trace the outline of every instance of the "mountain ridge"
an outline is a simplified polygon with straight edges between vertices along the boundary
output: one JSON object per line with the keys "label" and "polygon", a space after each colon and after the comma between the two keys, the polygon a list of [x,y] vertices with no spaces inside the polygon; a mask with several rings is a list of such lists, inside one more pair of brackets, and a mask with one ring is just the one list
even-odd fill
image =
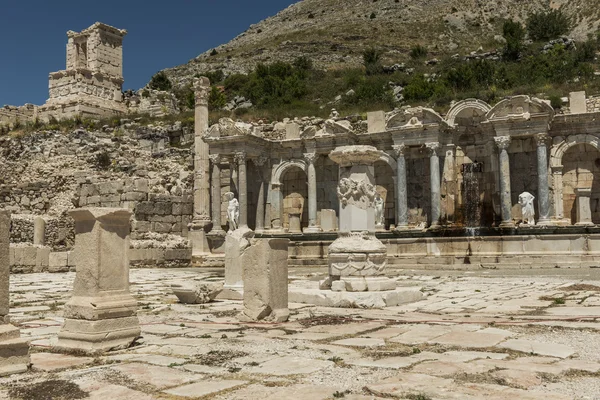
{"label": "mountain ridge", "polygon": [[289,6],[276,14],[250,26],[247,30],[228,42],[201,54],[187,63],[163,70],[176,85],[188,84],[194,75],[222,69],[226,74],[237,73],[247,73],[259,63],[271,63],[277,61],[290,62],[301,55],[311,59],[317,69],[334,69],[361,66],[363,52],[368,48],[378,48],[382,53],[382,61],[389,65],[407,60],[412,46],[421,45],[426,47],[430,58],[441,57],[454,54],[467,54],[478,49],[491,50],[502,47],[501,28],[503,20],[510,19],[524,22],[530,13],[551,9],[560,9],[572,20],[572,28],[569,36],[584,41],[588,35],[598,31],[600,15],[600,0],[534,0],[527,2],[516,0],[500,0],[494,3],[482,0],[304,0]]}

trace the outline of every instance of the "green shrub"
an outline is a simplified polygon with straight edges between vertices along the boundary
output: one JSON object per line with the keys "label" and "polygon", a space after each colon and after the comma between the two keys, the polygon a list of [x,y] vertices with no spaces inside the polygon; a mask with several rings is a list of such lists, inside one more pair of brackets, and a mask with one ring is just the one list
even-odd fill
{"label": "green shrub", "polygon": [[503,25],[503,36],[506,41],[506,44],[503,50],[503,57],[507,60],[517,60],[519,57],[524,47],[523,44],[523,40],[525,36],[525,30],[522,25],[518,22],[510,20],[506,20]]}
{"label": "green shrub", "polygon": [[365,66],[367,75],[373,75],[381,73],[383,69],[381,63],[381,53],[378,49],[370,48],[363,52],[363,65]]}
{"label": "green shrub", "polygon": [[554,109],[558,109],[562,108],[563,104],[561,97],[558,95],[551,95],[549,98],[551,105]]}
{"label": "green shrub", "polygon": [[428,52],[426,47],[419,44],[412,47],[410,51],[410,57],[414,59],[419,59],[424,58],[427,56]]}
{"label": "green shrub", "polygon": [[551,10],[530,14],[527,20],[527,28],[530,38],[535,41],[541,41],[555,39],[569,32],[571,23],[568,17],[560,10]]}
{"label": "green shrub", "polygon": [[224,93],[216,86],[212,86],[209,95],[208,102],[209,110],[215,111],[221,109],[225,106],[227,101]]}
{"label": "green shrub", "polygon": [[168,91],[172,89],[172,84],[170,80],[167,76],[163,71],[159,72],[153,76],[149,84],[149,87],[154,90]]}

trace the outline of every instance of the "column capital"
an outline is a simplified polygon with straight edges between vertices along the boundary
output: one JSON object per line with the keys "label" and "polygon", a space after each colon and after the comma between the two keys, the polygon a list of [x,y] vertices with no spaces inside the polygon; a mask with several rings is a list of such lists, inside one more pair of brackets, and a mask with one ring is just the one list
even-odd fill
{"label": "column capital", "polygon": [[259,157],[255,158],[252,159],[252,162],[258,167],[263,167],[267,162],[269,158],[265,155],[260,155]]}
{"label": "column capital", "polygon": [[247,157],[247,153],[245,152],[236,152],[233,157],[234,161],[238,164],[242,164],[246,162]]}
{"label": "column capital", "polygon": [[213,165],[220,164],[222,159],[221,155],[219,154],[210,154],[209,157],[210,160]]}
{"label": "column capital", "polygon": [[195,105],[208,106],[208,99],[210,91],[210,80],[206,77],[200,77],[198,78],[194,78],[193,83],[194,92],[195,96]]}
{"label": "column capital", "polygon": [[546,133],[540,133],[535,135],[534,136],[534,137],[536,144],[539,148],[541,146],[545,146],[549,143],[550,139],[550,136]]}
{"label": "column capital", "polygon": [[308,153],[304,153],[303,155],[305,160],[310,164],[314,164],[317,159],[318,159],[319,155],[315,152],[312,152]]}
{"label": "column capital", "polygon": [[498,137],[494,137],[494,141],[497,147],[502,150],[507,150],[510,145],[512,138],[509,136],[500,136]]}
{"label": "column capital", "polygon": [[429,152],[431,156],[435,155],[439,155],[439,152],[441,148],[441,146],[439,142],[432,142],[428,143],[424,143],[426,148]]}
{"label": "column capital", "polygon": [[393,145],[392,148],[396,157],[400,157],[405,155],[406,151],[408,148],[409,147],[404,144],[399,144],[401,145]]}
{"label": "column capital", "polygon": [[559,165],[555,166],[551,166],[552,173],[555,174],[562,174],[563,172],[564,166],[562,165]]}

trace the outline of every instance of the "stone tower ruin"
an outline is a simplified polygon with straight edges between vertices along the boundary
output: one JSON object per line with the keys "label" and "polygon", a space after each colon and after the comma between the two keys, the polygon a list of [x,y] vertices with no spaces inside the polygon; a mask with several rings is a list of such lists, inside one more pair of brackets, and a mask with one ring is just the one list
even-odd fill
{"label": "stone tower ruin", "polygon": [[84,117],[104,117],[126,112],[126,107],[122,100],[123,71],[123,53],[122,44],[127,31],[98,22],[81,32],[67,31],[68,39],[66,61],[66,70],[50,73],[49,78],[49,98],[44,106],[40,107],[39,114],[42,119],[47,120],[53,117],[57,119],[73,117],[77,115]]}

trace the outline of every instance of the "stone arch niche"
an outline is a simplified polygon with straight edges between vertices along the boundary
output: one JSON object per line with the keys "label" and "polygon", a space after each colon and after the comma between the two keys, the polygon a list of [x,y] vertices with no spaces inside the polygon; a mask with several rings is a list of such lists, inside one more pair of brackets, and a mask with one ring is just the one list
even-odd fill
{"label": "stone arch niche", "polygon": [[307,173],[308,167],[305,161],[301,160],[293,160],[282,163],[274,169],[272,180],[272,184],[274,188],[278,189],[281,198],[279,202],[279,210],[275,213],[281,217],[280,221],[281,227],[285,230],[290,229],[290,216],[291,214],[292,225],[290,233],[301,233],[303,227],[308,227],[308,190]]}
{"label": "stone arch niche", "polygon": [[556,218],[572,225],[577,222],[576,211],[576,189],[591,189],[591,199],[590,204],[592,212],[592,222],[600,225],[600,139],[592,135],[583,134],[568,137],[566,141],[551,149],[551,167],[553,175],[555,212]]}
{"label": "stone arch niche", "polygon": [[478,99],[467,99],[458,102],[451,108],[446,117],[447,124],[451,127],[461,127],[476,126],[485,120],[487,113],[491,110],[491,106],[485,102]]}
{"label": "stone arch niche", "polygon": [[[448,113],[446,120],[453,131],[455,148],[455,181],[448,184],[447,195],[455,195],[455,211],[454,220],[459,226],[472,227],[490,226],[494,218],[494,213],[492,196],[495,179],[492,160],[493,150],[489,148],[489,141],[486,137],[486,132],[481,123],[485,121],[487,113],[491,110],[491,106],[479,99],[466,99],[455,104]],[[453,187],[449,186],[453,183]]]}

